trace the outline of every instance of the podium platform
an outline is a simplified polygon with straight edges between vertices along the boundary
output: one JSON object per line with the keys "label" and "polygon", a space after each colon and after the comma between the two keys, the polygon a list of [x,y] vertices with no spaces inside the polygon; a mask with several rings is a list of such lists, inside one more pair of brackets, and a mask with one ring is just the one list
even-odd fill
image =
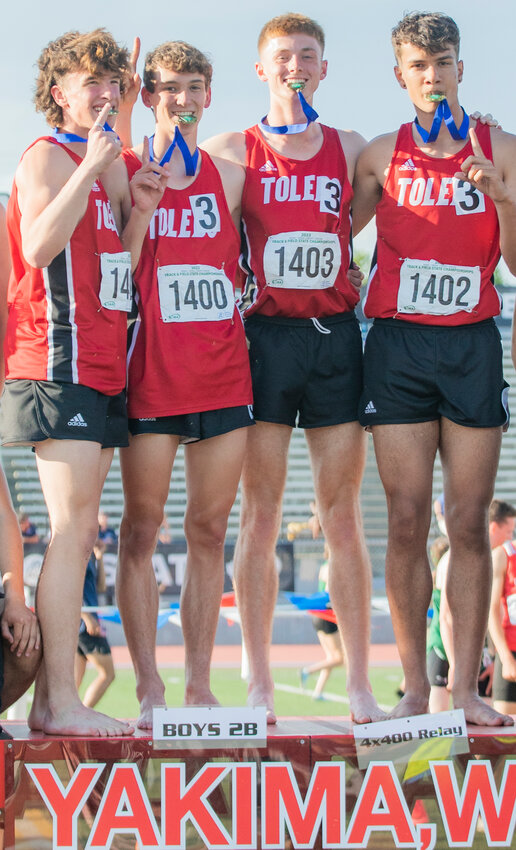
{"label": "podium platform", "polygon": [[454,756],[449,740],[414,741],[410,752],[372,760],[360,769],[351,724],[338,718],[284,718],[269,730],[265,748],[191,750],[160,748],[142,731],[127,739],[64,738],[32,733],[22,721],[7,722],[3,727],[13,739],[0,741],[0,808],[5,850],[74,850],[78,848],[132,850],[147,848],[225,848],[255,850],[266,848],[372,848],[378,850],[400,847],[428,850],[452,847],[516,847],[516,729],[468,728],[469,752]]}

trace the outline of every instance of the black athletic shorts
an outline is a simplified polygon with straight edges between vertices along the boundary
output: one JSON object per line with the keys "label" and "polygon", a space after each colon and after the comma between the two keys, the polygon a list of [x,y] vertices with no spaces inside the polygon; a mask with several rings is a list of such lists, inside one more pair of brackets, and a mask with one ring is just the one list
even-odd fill
{"label": "black athletic shorts", "polygon": [[111,655],[111,648],[105,636],[101,635],[91,635],[85,631],[79,634],[77,652],[84,657],[96,653],[100,655]]}
{"label": "black athletic shorts", "polygon": [[[494,700],[508,702],[516,702],[516,682],[504,679],[502,675],[502,665],[498,655],[496,655],[495,660],[492,696]],[[516,658],[516,651],[512,652],[514,658]]]}
{"label": "black athletic shorts", "polygon": [[316,617],[312,617],[312,623],[314,628],[316,632],[322,632],[326,634],[332,634],[338,631],[338,627],[336,623],[330,621],[323,618]]}
{"label": "black athletic shorts", "polygon": [[257,420],[308,429],[335,425],[357,420],[357,407],[362,385],[362,341],[359,325],[353,311],[320,319],[295,319],[268,317],[255,314],[245,320],[246,335],[248,339],[254,402],[254,415]]}
{"label": "black athletic shorts", "polygon": [[0,432],[2,445],[34,445],[49,438],[60,440],[81,440],[99,443],[105,448],[128,446],[128,433],[125,391],[111,397],[93,389],[77,384],[16,379],[6,381],[0,404]]}
{"label": "black athletic shorts", "polygon": [[[442,687],[447,687],[448,681],[449,663],[447,659],[442,659],[437,653],[433,647],[427,654],[427,673],[431,686]],[[480,696],[486,696],[486,690],[488,683],[487,679],[478,680],[478,692]],[[480,666],[480,675],[486,669],[484,665],[484,657]]]}
{"label": "black athletic shorts", "polygon": [[167,434],[180,436],[180,443],[186,444],[207,439],[227,433],[240,428],[249,426],[254,424],[253,409],[251,405],[237,406],[190,414],[151,418],[129,419],[129,430],[132,436],[144,434]]}
{"label": "black athletic shorts", "polygon": [[503,426],[508,423],[507,384],[503,379],[501,338],[494,321],[490,319],[475,324],[455,327],[430,326],[393,319],[376,319],[367,336],[364,357],[364,387],[360,401],[359,418],[363,426],[425,422],[445,417],[461,426],[486,428]]}
{"label": "black athletic shorts", "polygon": [[431,686],[442,687],[446,687],[448,682],[449,663],[447,659],[442,659],[436,652],[434,647],[427,652],[427,673]]}

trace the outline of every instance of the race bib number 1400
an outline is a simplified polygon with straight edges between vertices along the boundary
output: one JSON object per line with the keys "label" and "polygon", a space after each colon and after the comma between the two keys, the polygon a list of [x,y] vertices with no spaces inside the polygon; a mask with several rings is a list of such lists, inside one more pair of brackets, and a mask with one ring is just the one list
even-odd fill
{"label": "race bib number 1400", "polygon": [[397,307],[399,313],[407,313],[446,316],[462,311],[470,312],[479,304],[481,276],[479,267],[469,267],[445,265],[433,260],[428,261],[409,259],[405,259],[401,267]]}
{"label": "race bib number 1400", "polygon": [[161,317],[164,322],[220,321],[232,318],[235,306],[233,286],[223,271],[210,266],[195,266],[167,265],[159,267],[157,272]]}

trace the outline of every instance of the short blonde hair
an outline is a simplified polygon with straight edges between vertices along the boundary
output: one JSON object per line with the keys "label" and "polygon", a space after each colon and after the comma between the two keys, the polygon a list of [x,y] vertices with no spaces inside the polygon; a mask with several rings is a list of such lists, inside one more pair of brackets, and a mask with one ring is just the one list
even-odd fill
{"label": "short blonde hair", "polygon": [[324,52],[325,42],[325,36],[322,27],[314,20],[304,15],[297,13],[288,13],[274,17],[263,26],[258,38],[258,50],[261,50],[265,42],[272,38],[299,33],[303,33],[316,39],[320,46],[322,52]]}

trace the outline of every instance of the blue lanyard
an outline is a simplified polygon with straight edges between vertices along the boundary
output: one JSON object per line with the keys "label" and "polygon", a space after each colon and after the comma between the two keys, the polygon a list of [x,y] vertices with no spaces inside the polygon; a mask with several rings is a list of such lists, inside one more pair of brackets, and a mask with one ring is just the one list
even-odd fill
{"label": "blue lanyard", "polygon": [[[187,144],[182,135],[178,127],[176,126],[173,140],[166,151],[159,164],[162,166],[169,162],[176,146],[178,147],[184,160],[186,176],[195,176],[199,155],[199,151],[197,147],[192,155]],[[153,146],[154,134],[149,138],[150,148],[150,161],[155,161]]]}
{"label": "blue lanyard", "polygon": [[264,132],[276,134],[296,134],[304,132],[312,122],[313,122],[319,117],[317,112],[308,104],[301,91],[296,91],[304,114],[307,119],[306,123],[289,125],[273,126],[264,123],[267,116],[263,117],[259,124],[260,129]]}
{"label": "blue lanyard", "polygon": [[[88,139],[84,138],[72,133],[61,133],[57,127],[53,130],[53,134],[57,141],[64,143],[78,142],[87,143]],[[106,132],[115,132],[111,126],[106,121],[102,129]]]}
{"label": "blue lanyard", "polygon": [[467,136],[469,127],[469,116],[462,109],[464,116],[461,124],[458,128],[455,123],[447,100],[443,99],[438,105],[434,117],[430,132],[426,131],[420,124],[418,118],[415,119],[415,125],[424,143],[433,142],[437,139],[443,121],[443,119],[453,139],[458,140],[465,140]]}

